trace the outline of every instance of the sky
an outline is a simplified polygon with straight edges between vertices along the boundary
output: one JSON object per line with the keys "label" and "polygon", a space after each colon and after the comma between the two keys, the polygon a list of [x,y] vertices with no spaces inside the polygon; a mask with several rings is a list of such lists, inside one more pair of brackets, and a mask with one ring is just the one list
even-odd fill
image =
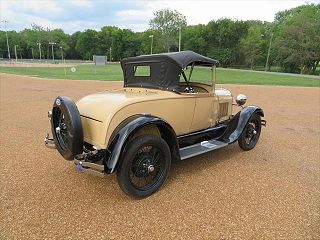
{"label": "sky", "polygon": [[86,29],[93,29],[98,30],[102,27],[108,25],[113,25],[122,28],[128,28],[134,31],[143,31],[147,29],[155,11],[165,8],[169,8],[177,11],[186,16],[188,25],[205,24],[212,20],[216,20],[220,18],[228,18],[240,20],[252,20],[273,21],[276,12],[302,5],[308,3],[319,3],[320,0],[247,0],[248,1],[220,0],[187,0],[183,1],[173,0],[170,1],[166,0],[161,1],[157,0],[128,0],[126,1],[120,0],[28,0],[0,0],[0,14],[1,22],[0,29],[3,31],[5,27],[4,20],[8,21],[6,25],[7,29],[19,31],[26,28],[30,28],[33,23],[49,29],[60,28],[70,34],[77,31],[82,31]]}

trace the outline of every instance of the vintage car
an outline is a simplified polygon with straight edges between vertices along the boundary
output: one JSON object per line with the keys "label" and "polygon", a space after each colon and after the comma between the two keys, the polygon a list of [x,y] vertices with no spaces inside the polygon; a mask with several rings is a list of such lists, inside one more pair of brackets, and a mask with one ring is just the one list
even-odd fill
{"label": "vintage car", "polygon": [[[100,92],[84,97],[75,104],[69,97],[60,96],[55,99],[52,110],[48,112],[48,116],[51,120],[52,139],[48,133],[45,139],[45,145],[50,148],[56,148],[64,159],[74,161],[79,171],[102,175],[116,172],[119,186],[126,194],[137,197],[145,197],[151,195],[162,186],[168,175],[172,161],[178,161],[221,148],[237,141],[242,149],[246,151],[254,148],[258,141],[262,125],[265,125],[263,110],[256,106],[243,107],[246,101],[246,96],[241,94],[236,97],[237,104],[233,104],[233,96],[228,90],[215,88],[215,71],[218,61],[211,59],[190,51],[177,52],[126,58],[121,61],[124,79],[124,85],[122,89]],[[202,71],[208,70],[210,78],[208,84],[192,81],[193,71],[197,68]],[[237,114],[233,115],[233,105],[237,105],[242,108]]]}

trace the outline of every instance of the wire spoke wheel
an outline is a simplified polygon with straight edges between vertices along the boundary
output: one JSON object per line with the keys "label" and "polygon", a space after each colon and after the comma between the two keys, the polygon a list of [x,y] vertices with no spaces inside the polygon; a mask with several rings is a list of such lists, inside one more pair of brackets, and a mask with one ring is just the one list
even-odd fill
{"label": "wire spoke wheel", "polygon": [[253,149],[257,143],[259,139],[261,131],[261,117],[257,114],[253,114],[251,118],[247,124],[241,136],[240,137],[238,142],[240,147],[244,150],[247,151]]}
{"label": "wire spoke wheel", "polygon": [[257,134],[257,129],[258,131],[257,127],[258,123],[257,125],[256,119],[255,121],[251,121],[248,125],[246,130],[245,139],[246,143],[249,144],[254,141],[256,140]]}
{"label": "wire spoke wheel", "polygon": [[129,174],[131,183],[137,188],[142,190],[147,189],[153,186],[161,176],[163,173],[164,161],[164,157],[160,149],[155,146],[148,146],[138,151],[133,160],[132,166],[129,170]]}
{"label": "wire spoke wheel", "polygon": [[54,123],[54,129],[56,134],[57,140],[60,146],[63,150],[66,150],[68,147],[68,136],[69,134],[67,124],[65,121],[65,117],[63,113],[62,113],[60,109],[58,109],[56,115],[57,116],[54,120],[53,125]]}
{"label": "wire spoke wheel", "polygon": [[171,163],[171,155],[169,147],[165,141],[161,137],[152,135],[143,135],[133,139],[127,144],[123,153],[123,158],[121,161],[121,166],[118,167],[117,174],[119,185],[123,191],[129,195],[137,197],[147,197],[156,191],[161,187],[168,175]]}

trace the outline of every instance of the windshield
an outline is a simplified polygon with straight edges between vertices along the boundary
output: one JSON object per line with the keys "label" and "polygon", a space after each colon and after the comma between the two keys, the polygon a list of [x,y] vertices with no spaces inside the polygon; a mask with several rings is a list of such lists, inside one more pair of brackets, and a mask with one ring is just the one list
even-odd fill
{"label": "windshield", "polygon": [[[192,71],[192,66],[188,66],[188,67],[184,69],[184,72],[186,77],[189,82],[194,82],[210,84],[212,83],[212,76],[211,67],[195,66],[194,66]],[[180,77],[180,82],[184,83],[185,81],[185,80],[182,73]]]}

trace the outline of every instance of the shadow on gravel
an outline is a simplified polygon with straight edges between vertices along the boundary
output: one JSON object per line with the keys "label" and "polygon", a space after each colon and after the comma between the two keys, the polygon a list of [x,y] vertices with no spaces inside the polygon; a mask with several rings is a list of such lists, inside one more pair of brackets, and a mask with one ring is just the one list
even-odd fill
{"label": "shadow on gravel", "polygon": [[200,155],[181,161],[176,161],[172,163],[171,171],[168,178],[166,185],[172,184],[181,174],[186,175],[199,174],[203,171],[214,168],[216,165],[222,163],[226,161],[231,160],[243,152],[239,147],[237,143],[225,147],[211,152]]}
{"label": "shadow on gravel", "polygon": [[[166,191],[166,188],[174,184],[182,178],[179,177],[187,177],[191,175],[201,174],[204,171],[214,171],[215,166],[229,160],[231,160],[243,152],[239,147],[237,143],[223,148],[191,158],[186,160],[173,162],[168,179],[160,191]],[[126,196],[119,187],[117,181],[116,173],[101,177],[75,172],[75,168],[71,167],[67,170],[69,176],[68,177],[71,182],[81,188],[84,188],[83,197],[85,198],[89,191],[93,197],[94,196],[103,198],[108,195],[109,200],[116,201],[120,200],[126,202],[136,201],[137,199]]]}

